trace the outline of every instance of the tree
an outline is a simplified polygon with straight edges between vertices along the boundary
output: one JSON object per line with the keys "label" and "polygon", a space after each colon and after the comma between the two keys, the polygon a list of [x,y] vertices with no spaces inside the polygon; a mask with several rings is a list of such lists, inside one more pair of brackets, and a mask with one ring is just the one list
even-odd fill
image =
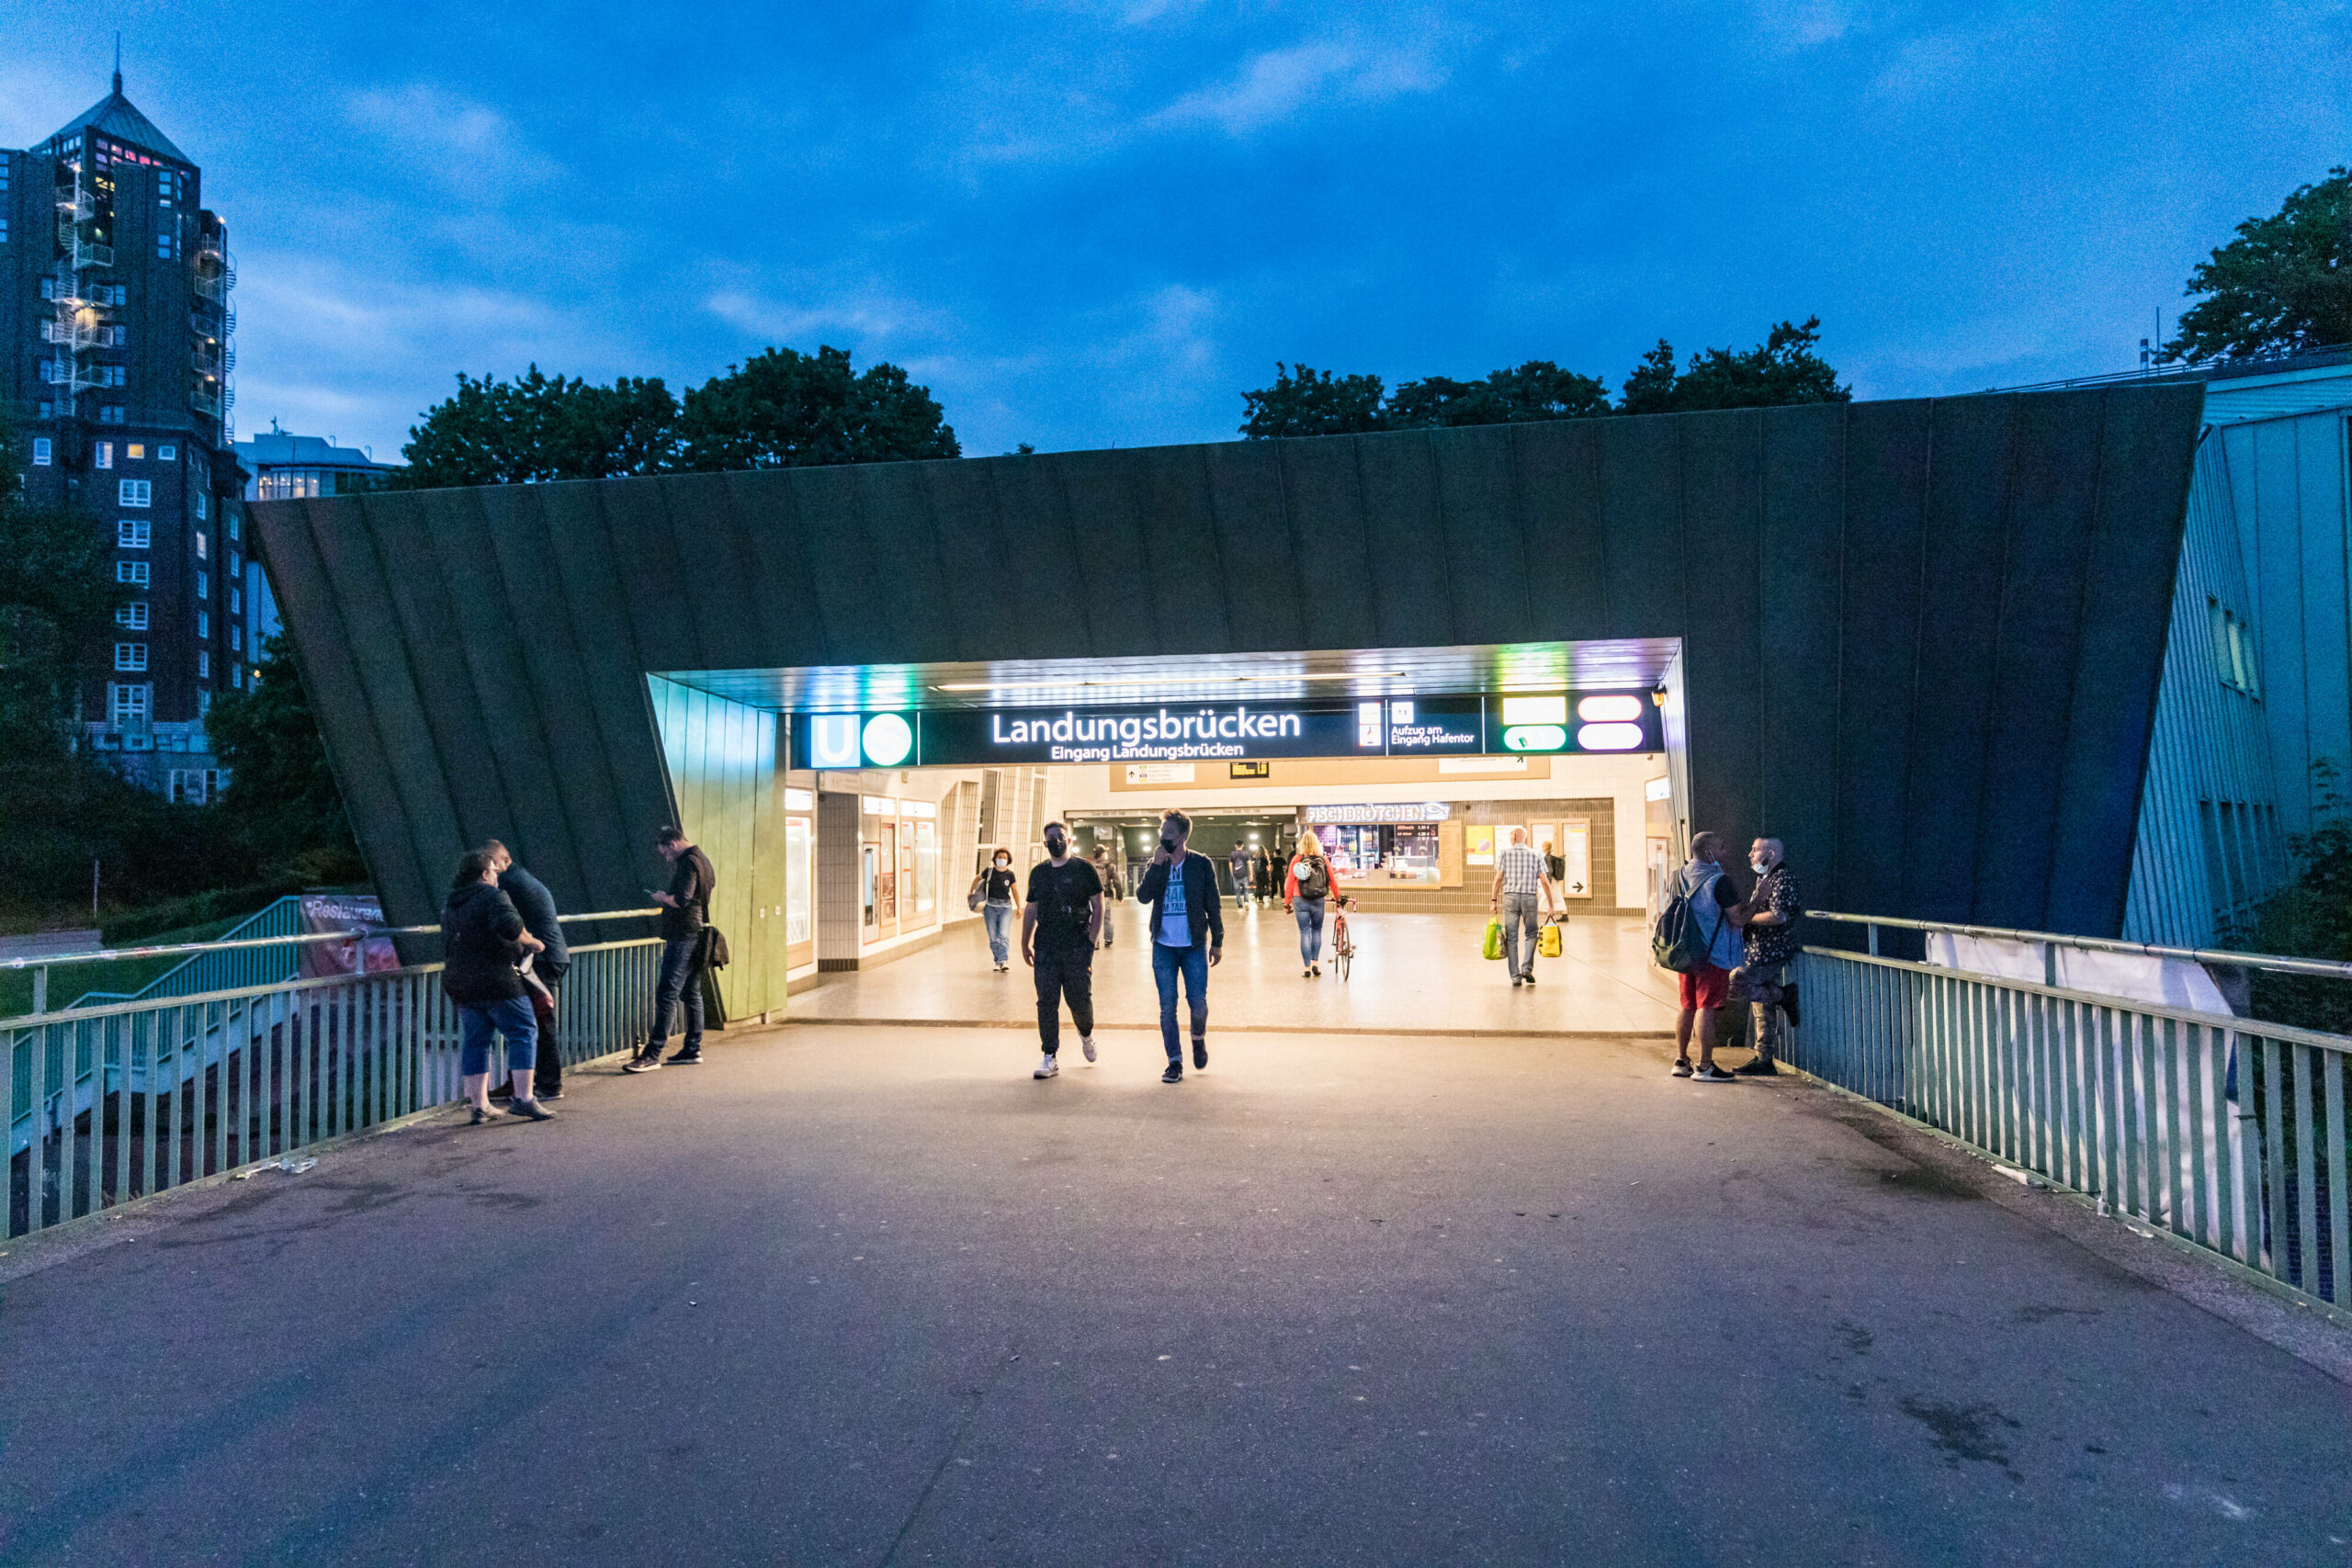
{"label": "tree", "polygon": [[105,533],[89,520],[63,508],[33,505],[26,499],[20,438],[11,426],[0,422],[0,754],[23,761],[50,762],[69,750],[80,684],[77,649],[101,634],[122,592],[110,579],[111,552]]}
{"label": "tree", "polygon": [[1459,426],[1587,417],[1610,412],[1605,385],[1597,378],[1568,371],[1549,361],[1531,360],[1513,369],[1496,370],[1480,381],[1463,382],[1438,376],[1400,383],[1388,399],[1385,414],[1390,428]]}
{"label": "tree", "polygon": [[2165,359],[2198,362],[2216,358],[2298,352],[2352,342],[2352,170],[2337,165],[2323,181],[2300,186],[2286,198],[2277,214],[2239,223],[2235,239],[2197,266],[2188,282],[2187,294],[2206,297],[2179,316],[2177,336],[2165,346]]}
{"label": "tree", "polygon": [[580,378],[547,378],[535,364],[513,383],[458,374],[458,394],[428,411],[402,450],[408,465],[390,478],[395,488],[420,489],[613,477],[662,471],[672,464],[677,448],[677,403],[660,378],[618,378],[611,387],[594,386]]}
{"label": "tree", "polygon": [[1835,369],[1817,355],[1820,319],[1813,315],[1802,325],[1785,321],[1772,327],[1766,343],[1743,352],[1716,347],[1695,353],[1678,377],[1671,345],[1663,338],[1627,377],[1620,407],[1624,413],[1676,412],[1851,400],[1851,389],[1838,385]]}
{"label": "tree", "polygon": [[1387,421],[1382,409],[1383,381],[1374,375],[1351,375],[1336,378],[1329,371],[1317,372],[1302,364],[1290,367],[1277,361],[1277,376],[1272,386],[1243,393],[1246,416],[1239,432],[1250,438],[1351,434],[1385,428]]}
{"label": "tree", "polygon": [[686,393],[680,425],[680,468],[703,471],[955,457],[961,455],[956,437],[927,388],[912,384],[905,369],[883,361],[854,374],[849,351],[821,345],[814,356],[775,347]]}
{"label": "tree", "polygon": [[207,735],[231,774],[221,810],[259,865],[316,883],[362,882],[367,876],[311,708],[286,637],[270,637],[257,673],[247,690],[221,694],[207,716]]}

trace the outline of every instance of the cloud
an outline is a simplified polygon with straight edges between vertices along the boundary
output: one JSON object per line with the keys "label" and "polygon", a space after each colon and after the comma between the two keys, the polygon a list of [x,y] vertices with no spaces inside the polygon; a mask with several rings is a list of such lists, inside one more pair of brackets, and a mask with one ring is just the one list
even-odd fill
{"label": "cloud", "polygon": [[1854,0],[1753,0],[1753,8],[1761,32],[1787,51],[1803,51],[1836,41],[1868,24],[1864,6]]}
{"label": "cloud", "polygon": [[704,307],[712,314],[744,332],[775,344],[797,344],[833,332],[879,342],[939,332],[953,325],[940,312],[918,302],[879,292],[783,304],[741,288],[720,288],[706,298]]}
{"label": "cloud", "polygon": [[345,118],[356,127],[381,138],[403,161],[434,175],[454,190],[478,200],[555,177],[562,165],[530,145],[510,120],[494,109],[437,87],[414,83],[402,88],[359,91],[345,102]]}
{"label": "cloud", "polygon": [[1236,137],[1286,118],[1316,99],[1374,102],[1408,94],[1431,92],[1444,84],[1445,73],[1415,50],[1374,51],[1351,40],[1318,40],[1257,53],[1225,81],[1184,94],[1149,118],[1149,123],[1165,126],[1216,125]]}

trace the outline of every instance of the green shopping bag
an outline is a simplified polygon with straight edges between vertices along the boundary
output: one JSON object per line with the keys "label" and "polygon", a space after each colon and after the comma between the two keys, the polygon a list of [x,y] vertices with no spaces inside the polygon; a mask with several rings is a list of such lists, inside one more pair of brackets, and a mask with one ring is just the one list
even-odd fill
{"label": "green shopping bag", "polygon": [[1498,918],[1491,918],[1485,931],[1483,948],[1483,956],[1488,960],[1500,960],[1504,955],[1502,927]]}

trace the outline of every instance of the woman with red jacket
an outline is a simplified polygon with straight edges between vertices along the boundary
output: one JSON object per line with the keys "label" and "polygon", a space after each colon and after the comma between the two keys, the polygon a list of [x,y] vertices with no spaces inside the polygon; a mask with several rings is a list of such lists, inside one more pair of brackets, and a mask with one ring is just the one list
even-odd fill
{"label": "woman with red jacket", "polygon": [[1298,923],[1304,977],[1320,977],[1319,959],[1327,900],[1331,889],[1331,871],[1317,835],[1311,830],[1302,834],[1284,880],[1284,905],[1294,912]]}

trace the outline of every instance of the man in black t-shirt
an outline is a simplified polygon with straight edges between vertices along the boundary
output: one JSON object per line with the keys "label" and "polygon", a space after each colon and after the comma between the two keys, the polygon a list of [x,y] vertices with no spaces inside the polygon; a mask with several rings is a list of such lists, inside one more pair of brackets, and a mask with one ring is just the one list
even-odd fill
{"label": "man in black t-shirt", "polygon": [[1070,854],[1069,830],[1060,821],[1046,824],[1043,835],[1049,858],[1031,868],[1023,919],[1021,951],[1035,973],[1043,1058],[1032,1077],[1042,1079],[1057,1076],[1060,1000],[1066,994],[1086,1061],[1095,1062],[1090,964],[1103,915],[1102,884],[1093,865]]}

